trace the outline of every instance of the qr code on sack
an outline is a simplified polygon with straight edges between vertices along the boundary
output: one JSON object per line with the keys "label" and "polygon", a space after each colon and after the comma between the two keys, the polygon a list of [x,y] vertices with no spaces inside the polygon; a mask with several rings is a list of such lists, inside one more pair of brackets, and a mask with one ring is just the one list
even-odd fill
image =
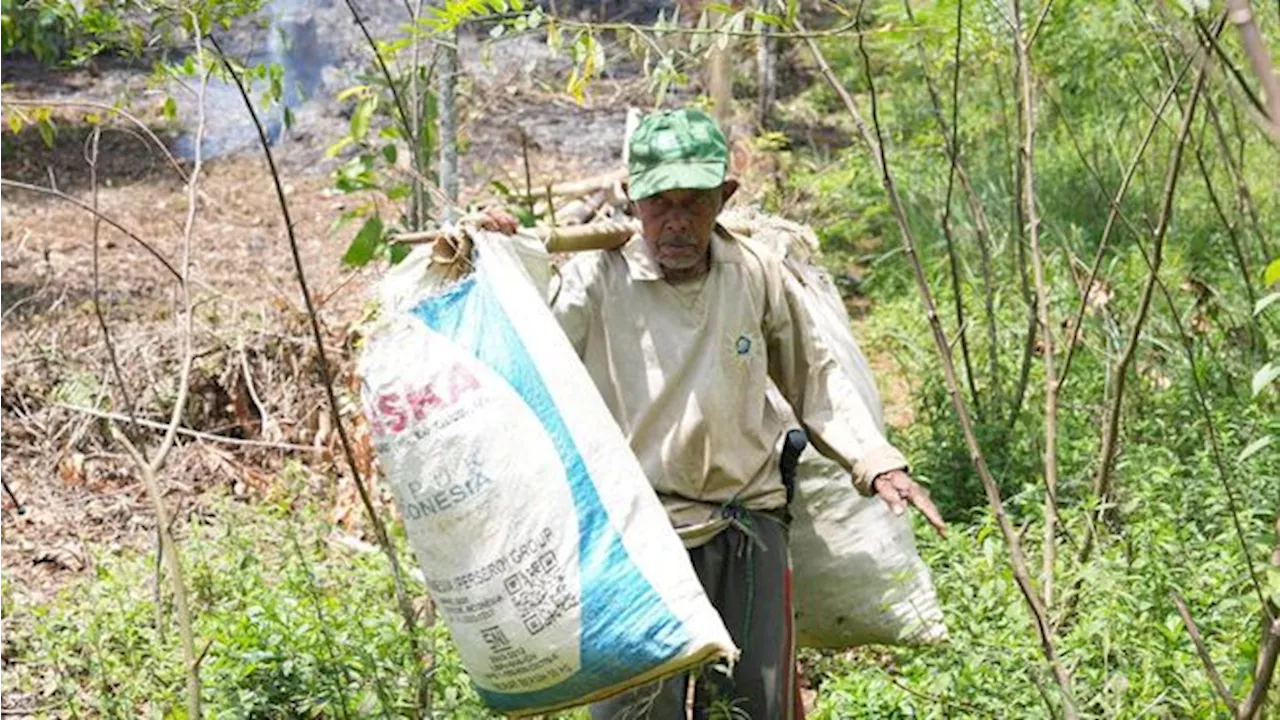
{"label": "qr code on sack", "polygon": [[535,635],[551,625],[564,610],[576,604],[574,599],[569,593],[564,575],[559,566],[553,551],[546,551],[525,570],[511,574],[504,579],[504,587],[528,631]]}

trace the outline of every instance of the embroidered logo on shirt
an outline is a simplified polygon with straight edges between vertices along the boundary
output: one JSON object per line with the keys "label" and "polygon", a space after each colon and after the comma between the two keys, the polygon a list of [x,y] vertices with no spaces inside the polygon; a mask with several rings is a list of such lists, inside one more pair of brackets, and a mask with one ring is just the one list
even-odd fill
{"label": "embroidered logo on shirt", "polygon": [[750,351],[751,345],[751,339],[744,335],[740,335],[736,341],[735,345],[735,349],[738,355],[741,356],[745,355]]}

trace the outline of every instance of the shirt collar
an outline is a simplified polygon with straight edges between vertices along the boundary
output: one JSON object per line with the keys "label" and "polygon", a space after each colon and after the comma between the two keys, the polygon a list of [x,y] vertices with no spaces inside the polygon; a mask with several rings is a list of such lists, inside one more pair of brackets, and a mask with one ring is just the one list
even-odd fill
{"label": "shirt collar", "polygon": [[[620,251],[628,267],[629,275],[633,280],[644,281],[653,281],[665,279],[662,268],[651,253],[641,234],[638,232],[621,247]],[[713,266],[723,264],[735,264],[741,262],[742,250],[736,238],[723,227],[718,222],[712,235],[710,247],[711,262]]]}

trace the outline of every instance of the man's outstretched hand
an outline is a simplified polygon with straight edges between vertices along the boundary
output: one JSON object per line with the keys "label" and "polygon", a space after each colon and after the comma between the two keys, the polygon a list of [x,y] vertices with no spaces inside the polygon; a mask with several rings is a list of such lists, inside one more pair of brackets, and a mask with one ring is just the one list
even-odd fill
{"label": "man's outstretched hand", "polygon": [[917,483],[904,470],[894,470],[879,475],[873,481],[874,492],[886,503],[894,514],[900,516],[904,514],[908,503],[920,511],[941,537],[946,537],[946,525],[935,505],[931,501],[927,491]]}
{"label": "man's outstretched hand", "polygon": [[515,234],[519,229],[519,221],[513,216],[501,209],[487,209],[478,219],[478,223],[481,229],[494,232],[500,232],[509,235]]}

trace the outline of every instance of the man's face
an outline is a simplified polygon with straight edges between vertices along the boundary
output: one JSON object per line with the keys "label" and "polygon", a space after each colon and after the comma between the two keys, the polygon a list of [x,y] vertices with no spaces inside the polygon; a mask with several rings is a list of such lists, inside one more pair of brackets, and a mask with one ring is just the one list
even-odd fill
{"label": "man's face", "polygon": [[705,265],[708,259],[708,250],[716,219],[724,203],[736,188],[736,183],[728,181],[719,188],[705,190],[679,189],[667,191],[635,202],[636,214],[642,224],[642,232],[650,251],[663,269],[668,272],[685,273]]}

